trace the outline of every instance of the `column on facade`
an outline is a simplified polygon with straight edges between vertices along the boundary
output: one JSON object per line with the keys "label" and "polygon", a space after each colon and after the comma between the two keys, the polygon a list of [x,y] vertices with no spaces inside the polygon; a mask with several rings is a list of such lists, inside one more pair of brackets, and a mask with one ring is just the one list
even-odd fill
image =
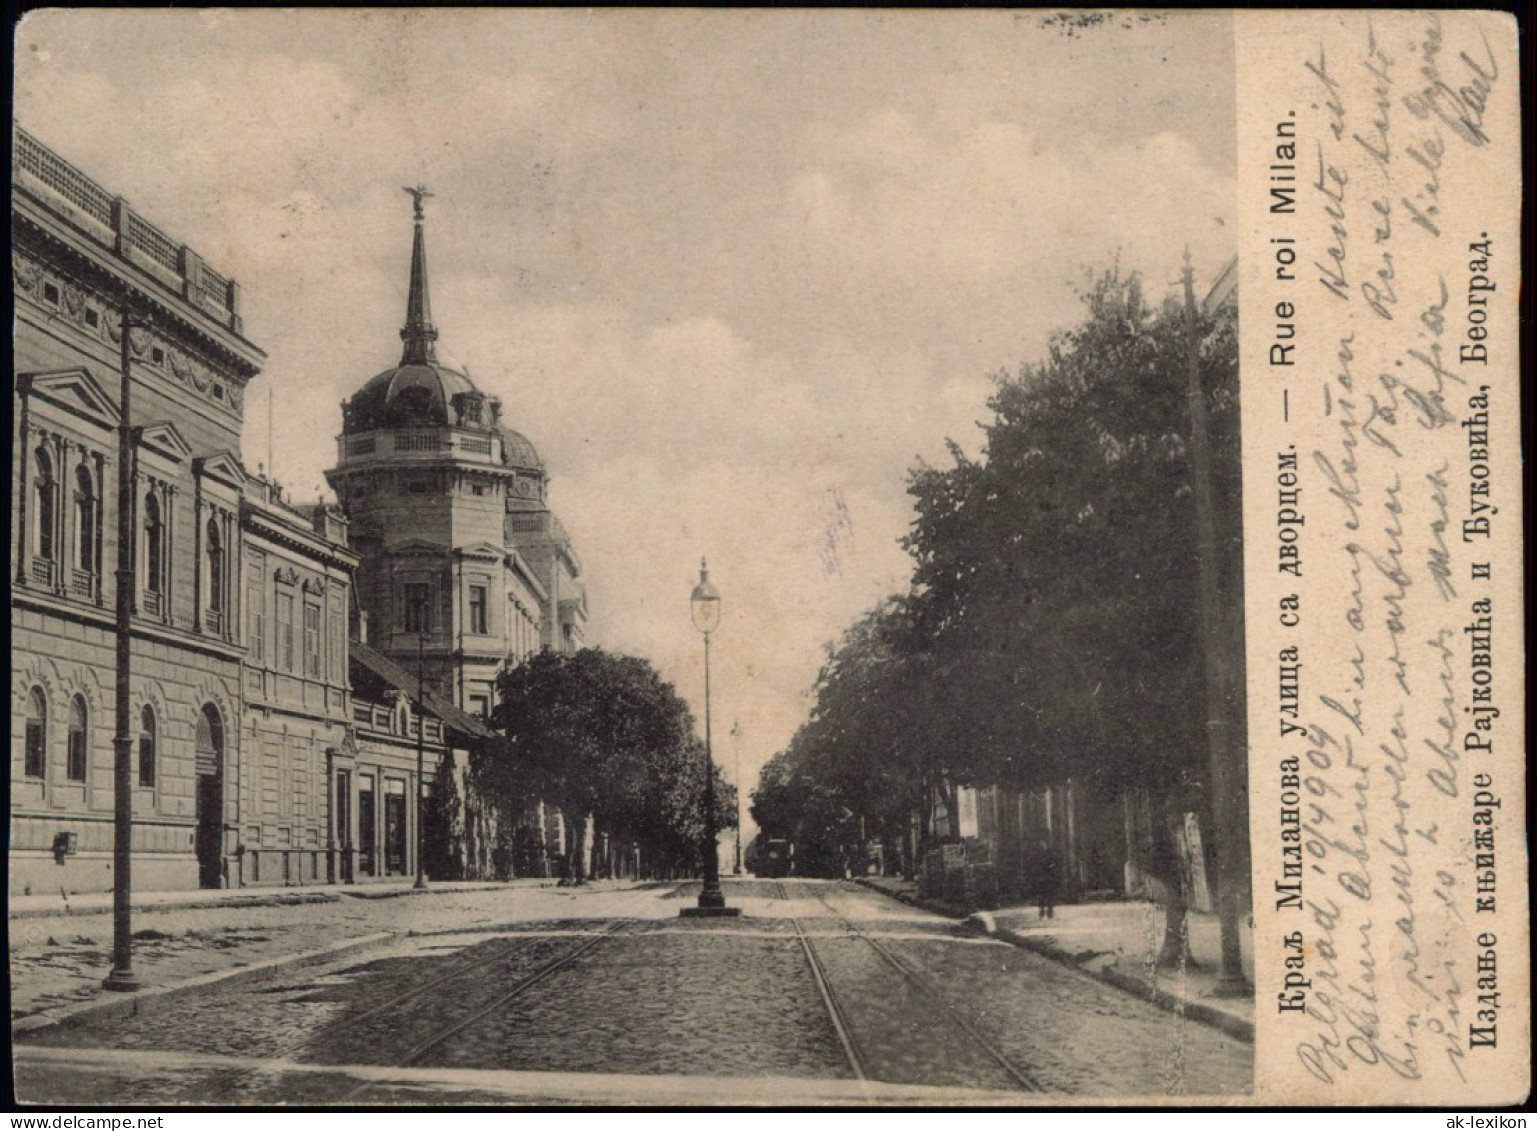
{"label": "column on facade", "polygon": [[31,476],[30,467],[33,457],[31,438],[33,430],[28,417],[30,396],[22,398],[22,416],[19,427],[19,458],[20,464],[18,478],[17,512],[18,540],[16,550],[16,569],[14,577],[16,585],[25,587],[28,583],[27,572],[30,564],[29,539],[29,528]]}
{"label": "column on facade", "polygon": [[239,607],[239,583],[241,576],[239,565],[243,558],[237,502],[235,509],[226,509],[224,519],[226,552],[223,557],[225,606],[223,610],[226,641],[233,643],[240,640],[238,611]]}
{"label": "column on facade", "polygon": [[176,534],[175,506],[177,486],[167,482],[163,487],[162,521],[164,526],[162,537],[162,619],[166,624],[175,626],[174,613],[175,575],[174,567],[175,555],[174,550]]}
{"label": "column on facade", "polygon": [[[105,489],[106,473],[110,462],[101,452],[93,452],[95,486],[97,494],[97,504],[94,509],[95,530],[91,533],[94,549],[95,575],[93,583],[93,595],[95,603],[100,607],[104,602],[104,577],[105,573],[104,542],[104,532],[107,494]],[[130,503],[130,516],[134,516],[133,499]]]}
{"label": "column on facade", "polygon": [[204,582],[203,556],[204,522],[205,505],[201,482],[195,488],[194,510],[193,601],[193,631],[201,633],[203,626]]}
{"label": "column on facade", "polygon": [[[142,520],[138,520],[136,511],[136,522],[132,530],[131,552],[133,556],[134,572],[133,611],[135,615],[145,615],[149,612],[147,599],[149,543]],[[132,494],[137,509],[142,510],[142,501],[147,494],[158,494],[158,478],[142,471],[137,465],[133,472]]]}
{"label": "column on facade", "polygon": [[54,560],[52,566],[53,589],[57,595],[64,596],[68,590],[66,577],[68,560],[69,533],[68,518],[72,508],[68,505],[69,453],[71,442],[60,435],[54,433],[55,461],[54,488],[55,498],[53,530]]}
{"label": "column on facade", "polygon": [[241,604],[237,579],[243,576],[239,568],[243,558],[243,540],[239,536],[237,517],[233,511],[226,509],[222,512],[223,545],[225,549],[220,560],[223,577],[222,592],[224,596],[224,607],[220,610],[225,641],[239,640],[237,611]]}
{"label": "column on facade", "polygon": [[236,535],[229,556],[233,560],[228,571],[231,582],[226,591],[228,598],[230,627],[229,638],[244,650],[248,642],[246,631],[246,602],[245,539],[240,534],[238,517],[233,527]]}

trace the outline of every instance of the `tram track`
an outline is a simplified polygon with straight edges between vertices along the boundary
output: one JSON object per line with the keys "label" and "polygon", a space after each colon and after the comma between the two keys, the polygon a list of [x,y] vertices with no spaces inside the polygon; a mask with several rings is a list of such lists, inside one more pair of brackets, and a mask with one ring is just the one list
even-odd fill
{"label": "tram track", "polygon": [[626,925],[621,920],[577,947],[541,966],[515,983],[512,987],[469,1015],[442,1029],[429,1039],[416,1045],[397,1063],[397,1067],[409,1067],[418,1063],[432,1051],[486,1017],[493,1014],[554,974],[568,966],[606,940],[622,932]]}
{"label": "tram track", "polygon": [[[810,893],[842,927],[848,937],[862,941],[872,949],[885,965],[925,999],[1021,1090],[1035,1093],[1044,1090],[1039,1081],[1009,1057],[961,1010],[952,1005],[931,979],[899,958],[887,944],[867,932],[849,917],[838,911],[816,886],[810,886]],[[868,1056],[862,1057],[845,1012],[840,1006],[811,940],[800,918],[792,920],[845,1053],[858,1078],[865,1079]]]}
{"label": "tram track", "polygon": [[[496,993],[490,1000],[437,1029],[425,1039],[419,1040],[402,1053],[390,1057],[387,1067],[408,1068],[418,1066],[436,1050],[479,1023],[503,1010],[527,992],[569,966],[604,942],[620,934],[633,925],[631,921],[619,920],[607,924],[597,933],[580,944],[539,965],[519,978],[507,989]],[[468,965],[422,987],[418,987],[385,1005],[348,1020],[348,1026],[389,1011],[401,1000],[416,997],[427,990],[494,964],[496,957]],[[357,1086],[338,1102],[352,1102],[375,1085],[371,1082]]]}
{"label": "tram track", "polygon": [[360,1029],[366,1022],[398,1011],[400,1007],[421,997],[431,991],[470,974],[478,974],[504,960],[517,949],[521,939],[505,937],[490,954],[465,962],[459,963],[443,974],[389,997],[381,1003],[358,1013],[331,1022],[287,1046],[278,1053],[275,1059],[290,1059],[299,1055],[306,1049],[326,1041],[333,1041],[348,1033]]}
{"label": "tram track", "polygon": [[[498,940],[490,953],[456,965],[447,972],[391,995],[359,1013],[337,1019],[287,1045],[271,1057],[273,1061],[302,1059],[305,1052],[339,1044],[366,1033],[368,1022],[388,1022],[407,1013],[404,1009],[436,990],[444,1000],[452,1000],[455,984],[467,979],[482,979],[525,953],[533,937],[509,936]],[[450,1037],[534,987],[628,926],[629,920],[612,921],[594,936],[542,963],[514,981],[511,989],[438,1031],[438,1035],[410,1047],[403,1056],[389,1059],[396,1068],[412,1065]]]}
{"label": "tram track", "polygon": [[841,1048],[855,1078],[861,1080],[868,1079],[863,1062],[843,1012],[832,990],[824,969],[799,918],[790,919],[809,965],[816,986]]}

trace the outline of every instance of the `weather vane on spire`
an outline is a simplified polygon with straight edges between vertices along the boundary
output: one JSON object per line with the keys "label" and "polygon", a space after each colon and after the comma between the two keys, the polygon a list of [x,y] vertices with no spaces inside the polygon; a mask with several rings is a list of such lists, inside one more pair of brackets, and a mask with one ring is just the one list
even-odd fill
{"label": "weather vane on spire", "polygon": [[413,187],[405,185],[402,190],[413,196],[414,219],[419,222],[424,219],[423,200],[434,195],[425,185],[419,184]]}

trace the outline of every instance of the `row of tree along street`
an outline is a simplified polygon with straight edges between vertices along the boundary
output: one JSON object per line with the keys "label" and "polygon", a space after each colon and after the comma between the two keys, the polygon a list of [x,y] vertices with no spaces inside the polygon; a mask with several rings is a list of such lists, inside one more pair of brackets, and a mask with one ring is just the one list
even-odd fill
{"label": "row of tree along street", "polygon": [[[472,814],[491,813],[490,834],[498,838],[496,875],[555,875],[576,883],[600,874],[668,878],[698,874],[702,863],[706,753],[687,705],[647,660],[589,648],[572,653],[539,652],[500,676],[498,702],[491,721],[498,735],[472,753],[465,781],[470,803],[463,804],[452,765],[438,773],[428,799],[425,857],[432,878],[459,878],[469,857],[462,840],[478,824]],[[736,791],[714,767],[717,829],[736,826]],[[553,815],[561,814],[562,834],[549,860]]]}
{"label": "row of tree along street", "polygon": [[[771,843],[793,845],[794,869],[804,875],[899,869],[940,897],[974,905],[1008,897],[1149,894],[1166,904],[1175,957],[1188,901],[1211,908],[1219,873],[1247,904],[1247,835],[1214,836],[1231,825],[1212,796],[1223,758],[1236,771],[1237,805],[1243,806],[1242,554],[1236,313],[1230,302],[1194,303],[1187,280],[1186,298],[1150,304],[1138,279],[1111,270],[1086,286],[1082,324],[1053,337],[1046,360],[997,377],[983,455],[973,460],[951,441],[952,467],[915,467],[908,482],[916,513],[906,545],[914,561],[911,587],[868,613],[832,648],[816,682],[811,717],[764,770],[752,802],[761,861]],[[1209,475],[1204,533],[1198,467]],[[1214,724],[1229,738],[1216,754],[1207,737]]]}

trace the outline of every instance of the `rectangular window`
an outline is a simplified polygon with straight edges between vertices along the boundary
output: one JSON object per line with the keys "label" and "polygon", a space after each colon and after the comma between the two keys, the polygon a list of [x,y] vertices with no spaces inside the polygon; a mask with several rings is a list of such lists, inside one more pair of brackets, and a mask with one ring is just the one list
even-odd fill
{"label": "rectangular window", "polygon": [[46,755],[45,750],[44,725],[42,719],[27,719],[25,734],[25,773],[27,777],[41,778],[45,776]]}
{"label": "rectangular window", "polygon": [[487,587],[480,585],[470,585],[469,590],[469,631],[474,634],[483,635],[487,634]]}
{"label": "rectangular window", "polygon": [[318,679],[321,673],[320,633],[321,613],[318,605],[306,604],[304,608],[304,641],[305,673],[307,677]]}
{"label": "rectangular window", "polygon": [[87,776],[87,735],[84,728],[72,726],[68,736],[66,775],[69,781],[84,782]]}
{"label": "rectangular window", "polygon": [[473,694],[468,697],[469,713],[478,717],[485,718],[489,717],[490,711],[490,703],[488,695]]}
{"label": "rectangular window", "polygon": [[403,588],[403,623],[405,632],[424,633],[430,631],[429,601],[430,593],[429,585],[422,583],[406,583]]}
{"label": "rectangular window", "polygon": [[344,640],[343,617],[336,612],[330,616],[329,635],[331,681],[340,685],[344,680]]}
{"label": "rectangular window", "polygon": [[263,663],[265,659],[265,610],[264,593],[260,584],[248,587],[248,607],[250,611],[248,623],[248,654],[254,663]]}
{"label": "rectangular window", "polygon": [[278,618],[278,658],[283,669],[287,671],[294,671],[294,598],[288,594],[279,594],[277,608]]}

